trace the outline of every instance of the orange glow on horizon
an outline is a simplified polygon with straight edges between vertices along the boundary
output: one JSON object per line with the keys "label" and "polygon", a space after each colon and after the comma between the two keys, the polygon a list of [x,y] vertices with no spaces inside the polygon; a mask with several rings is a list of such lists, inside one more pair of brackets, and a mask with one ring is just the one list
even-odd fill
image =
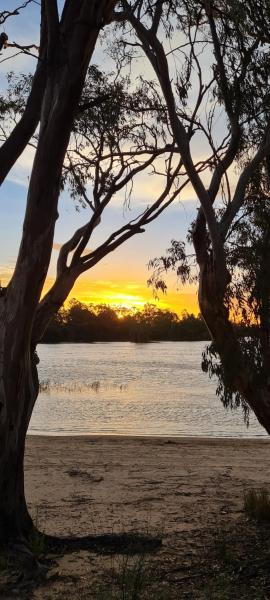
{"label": "orange glow on horizon", "polygon": [[[177,290],[174,285],[170,286],[167,294],[160,294],[159,299],[155,300],[151,289],[146,286],[145,281],[134,280],[130,281],[125,278],[117,280],[103,279],[94,279],[85,276],[77,281],[66,302],[67,303],[74,298],[83,303],[88,304],[105,304],[117,308],[129,309],[134,308],[138,310],[142,309],[146,303],[155,304],[158,308],[170,310],[181,316],[183,311],[197,315],[199,312],[196,289],[190,286]],[[45,283],[43,295],[50,289],[54,282],[54,278],[48,277]],[[11,274],[2,272],[1,277],[2,285],[6,286],[10,278]]]}
{"label": "orange glow on horizon", "polygon": [[[194,288],[189,287],[179,290],[169,290],[167,294],[161,294],[157,301],[153,296],[152,290],[146,286],[144,282],[137,281],[117,280],[96,280],[84,277],[77,281],[67,300],[67,303],[74,298],[83,303],[88,304],[105,304],[117,308],[121,308],[142,310],[146,303],[155,304],[158,308],[170,310],[181,316],[183,311],[197,315],[199,311],[196,292]],[[48,278],[45,285],[44,292],[46,293],[53,283],[53,279]]]}

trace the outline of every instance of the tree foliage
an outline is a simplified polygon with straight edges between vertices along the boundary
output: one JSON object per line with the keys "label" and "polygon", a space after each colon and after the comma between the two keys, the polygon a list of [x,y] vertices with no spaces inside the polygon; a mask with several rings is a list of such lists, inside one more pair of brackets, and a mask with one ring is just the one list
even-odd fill
{"label": "tree foliage", "polygon": [[[270,132],[269,117],[269,38],[270,10],[268,1],[253,2],[213,1],[176,2],[141,0],[134,2],[123,0],[120,4],[123,11],[118,13],[119,31],[119,44],[129,45],[127,22],[133,27],[134,39],[130,45],[129,57],[131,62],[142,50],[155,73],[157,89],[161,90],[166,107],[172,135],[182,161],[182,167],[194,189],[200,205],[195,222],[191,224],[189,239],[193,243],[196,256],[197,268],[186,259],[183,242],[175,242],[166,255],[151,262],[154,272],[151,281],[160,290],[167,288],[161,276],[170,266],[184,279],[198,278],[200,308],[213,340],[212,350],[203,359],[204,369],[219,376],[218,392],[226,405],[251,407],[264,427],[270,432],[268,409],[270,405],[269,371],[270,367],[269,343],[268,228]],[[235,336],[233,322],[235,318],[260,325],[256,341]],[[203,150],[204,160],[199,174],[196,158],[196,141]]]}
{"label": "tree foliage", "polygon": [[94,305],[81,303],[73,299],[67,308],[61,309],[53,319],[47,329],[43,339],[44,343],[66,342],[127,341],[137,342],[166,341],[197,341],[209,339],[209,335],[202,319],[186,312],[182,316],[181,320],[173,311],[158,308],[154,305],[146,304],[142,310],[134,307],[129,309],[122,307],[113,308],[105,304]]}

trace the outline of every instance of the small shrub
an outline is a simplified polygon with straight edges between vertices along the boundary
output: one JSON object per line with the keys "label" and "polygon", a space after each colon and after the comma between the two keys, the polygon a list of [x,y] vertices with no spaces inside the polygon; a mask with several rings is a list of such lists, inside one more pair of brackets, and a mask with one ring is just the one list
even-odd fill
{"label": "small shrub", "polygon": [[270,521],[270,502],[269,493],[267,489],[263,488],[258,490],[250,490],[245,493],[244,498],[244,511],[252,517],[258,520],[263,521]]}

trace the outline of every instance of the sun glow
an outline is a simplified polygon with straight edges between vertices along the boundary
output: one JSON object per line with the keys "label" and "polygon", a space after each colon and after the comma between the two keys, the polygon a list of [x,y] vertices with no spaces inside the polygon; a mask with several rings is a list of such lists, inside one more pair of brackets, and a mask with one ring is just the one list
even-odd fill
{"label": "sun glow", "polygon": [[[67,304],[73,298],[83,303],[90,304],[105,304],[115,309],[118,314],[119,319],[123,318],[126,312],[134,310],[143,310],[144,306],[148,303],[156,305],[159,309],[167,309],[176,312],[180,317],[183,311],[197,315],[199,311],[197,299],[196,290],[187,286],[184,291],[175,289],[164,295],[160,295],[158,300],[153,297],[152,290],[148,288],[144,282],[136,281],[118,280],[97,280],[84,277],[77,281],[66,302]],[[46,279],[43,294],[44,296],[52,286],[55,281],[51,276]],[[2,285],[7,285],[10,278],[1,273],[2,277]]]}
{"label": "sun glow", "polygon": [[184,310],[197,315],[199,311],[196,293],[196,289],[187,289],[182,292],[177,290],[171,291],[164,295],[160,295],[160,299],[154,299],[152,291],[144,283],[126,281],[122,280],[118,282],[109,280],[95,281],[85,279],[77,282],[70,295],[69,299],[74,298],[84,303],[102,304],[106,304],[116,309],[119,319],[125,311],[129,311],[133,309],[142,310],[147,303],[155,304],[158,308],[170,310],[177,313],[180,317]]}

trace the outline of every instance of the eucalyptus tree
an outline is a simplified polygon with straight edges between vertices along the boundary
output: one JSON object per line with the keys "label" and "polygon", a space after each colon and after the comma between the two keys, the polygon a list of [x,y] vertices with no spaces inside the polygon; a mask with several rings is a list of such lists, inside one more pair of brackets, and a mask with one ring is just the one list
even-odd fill
{"label": "eucalyptus tree", "polygon": [[[249,202],[249,187],[258,170],[267,173],[269,169],[270,138],[269,103],[269,42],[270,6],[268,0],[253,1],[194,0],[190,3],[185,0],[122,0],[115,16],[118,23],[118,48],[129,48],[130,61],[143,52],[155,74],[157,87],[162,94],[167,109],[171,132],[185,170],[199,203],[197,218],[191,225],[191,237],[194,247],[198,269],[200,309],[214,342],[214,350],[220,358],[222,372],[233,396],[252,409],[262,426],[270,433],[269,290],[264,305],[264,318],[261,311],[256,315],[265,332],[264,341],[258,345],[259,358],[250,359],[249,345],[238,339],[233,328],[228,299],[232,286],[232,278],[235,271],[230,262],[229,242],[233,239],[236,223],[246,211],[246,206]],[[203,178],[196,169],[197,144],[207,167]],[[269,179],[265,177],[266,193],[255,196],[255,205],[265,204],[269,193]],[[248,242],[250,253],[256,250],[252,235]]]}
{"label": "eucalyptus tree", "polygon": [[[151,82],[138,81],[131,89],[129,75],[116,72],[106,74],[94,65],[89,66],[99,32],[113,17],[113,1],[66,0],[60,17],[56,0],[44,0],[41,4],[41,31],[35,75],[9,76],[7,90],[0,96],[1,129],[0,178],[2,183],[28,143],[34,150],[34,158],[28,191],[21,243],[13,275],[6,288],[1,288],[0,305],[0,541],[22,538],[27,539],[34,526],[28,511],[25,498],[23,465],[26,433],[39,390],[36,347],[51,319],[64,302],[79,275],[94,266],[104,257],[134,235],[139,233],[175,199],[188,180],[182,177],[182,159],[174,157],[176,148],[168,131],[167,113],[162,108],[162,102]],[[140,173],[148,172],[159,181],[158,194],[137,212],[137,216],[112,231],[102,243],[96,245],[92,238],[96,228],[102,226],[102,217],[110,202],[121,193],[128,205],[134,184]],[[86,211],[85,225],[76,230],[60,249],[55,282],[43,298],[42,293],[52,253],[60,192],[64,187]],[[163,114],[156,121],[156,113],[161,110]],[[20,51],[29,52],[29,47],[20,47]],[[205,164],[199,163],[197,169],[203,169]]]}
{"label": "eucalyptus tree", "polygon": [[39,55],[30,93],[22,117],[0,149],[0,180],[3,181],[30,139],[39,123],[38,142],[28,192],[22,238],[14,272],[8,287],[1,291],[0,306],[0,527],[1,541],[27,534],[32,525],[25,501],[23,467],[25,436],[38,389],[38,381],[34,360],[32,334],[36,309],[39,302],[51,255],[63,163],[89,63],[94,50],[99,32],[106,23],[114,4],[108,0],[90,2],[82,1],[66,1],[60,19],[56,0],[44,0],[41,4],[41,21]]}
{"label": "eucalyptus tree", "polygon": [[[232,317],[236,322],[241,323],[242,334],[239,343],[244,354],[246,367],[249,368],[255,385],[269,384],[269,359],[270,345],[269,341],[270,327],[270,208],[269,185],[265,173],[260,168],[254,174],[246,190],[244,207],[239,218],[235,220],[226,244],[226,250],[227,260],[232,277],[228,287],[225,301]],[[225,406],[243,406],[245,419],[248,425],[249,419],[249,407],[241,398],[240,393],[232,388],[230,380],[222,365],[217,359],[217,354],[214,343],[204,353],[202,366],[211,376],[215,374],[218,378],[218,384],[217,391]]]}

